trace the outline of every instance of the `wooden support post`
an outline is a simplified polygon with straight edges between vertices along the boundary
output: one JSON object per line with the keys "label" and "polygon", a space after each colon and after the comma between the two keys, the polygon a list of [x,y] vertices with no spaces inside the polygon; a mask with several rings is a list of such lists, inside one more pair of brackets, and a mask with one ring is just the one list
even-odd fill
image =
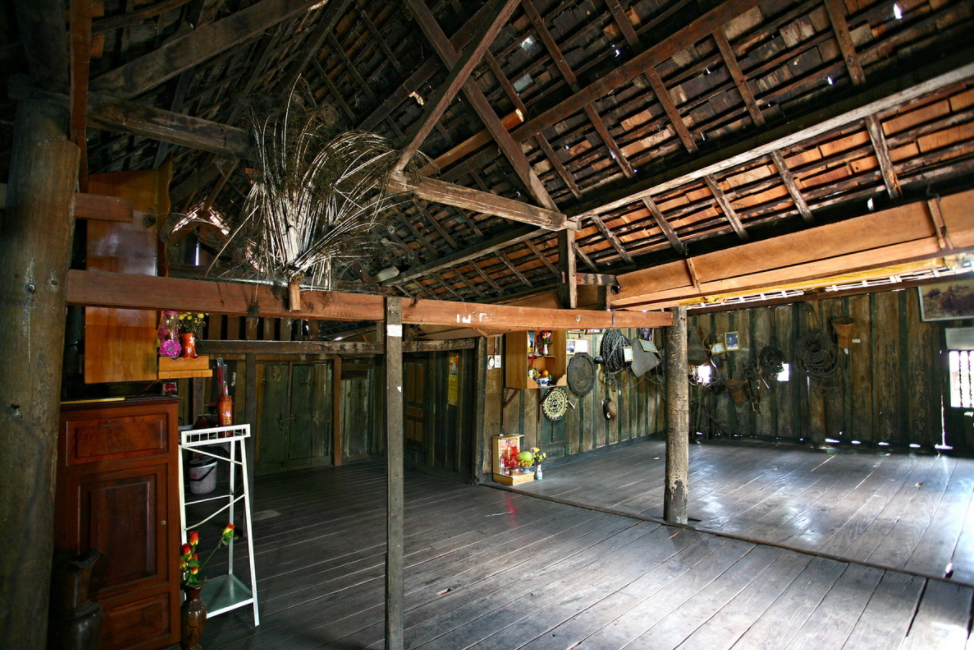
{"label": "wooden support post", "polygon": [[256,354],[248,353],[245,357],[245,401],[244,406],[245,420],[251,427],[251,436],[245,441],[245,451],[247,455],[248,483],[251,504],[253,502],[255,490],[256,446],[255,428],[257,420],[257,371]]}
{"label": "wooden support post", "polygon": [[47,102],[23,101],[18,106],[13,138],[6,210],[0,231],[0,321],[4,324],[0,343],[0,522],[0,647],[39,650],[45,647],[50,575],[53,549],[54,482],[66,311],[66,276],[69,264],[74,221],[73,210],[80,149],[67,139],[68,112]]}
{"label": "wooden support post", "polygon": [[385,624],[385,646],[387,650],[402,650],[404,646],[404,497],[403,474],[404,448],[403,414],[402,315],[402,299],[398,297],[387,297],[385,308],[385,349],[386,429],[387,491],[386,613]]}
{"label": "wooden support post", "polygon": [[332,389],[332,398],[333,402],[332,407],[332,459],[334,467],[342,465],[342,414],[341,410],[342,400],[342,392],[341,388],[342,376],[342,359],[339,355],[333,358]]}
{"label": "wooden support post", "polygon": [[688,500],[689,442],[689,404],[687,346],[687,321],[686,306],[673,307],[673,325],[667,328],[666,355],[666,380],[667,424],[664,508],[664,519],[668,522],[683,524],[688,522],[687,504]]}
{"label": "wooden support post", "polygon": [[559,288],[559,298],[563,309],[576,309],[578,300],[576,280],[576,263],[575,230],[565,230],[558,233],[558,263],[561,273]]}
{"label": "wooden support post", "polygon": [[475,404],[474,417],[473,445],[470,471],[473,479],[478,482],[483,470],[488,452],[485,415],[486,411],[487,378],[488,368],[488,354],[487,337],[477,338],[475,358],[474,399]]}

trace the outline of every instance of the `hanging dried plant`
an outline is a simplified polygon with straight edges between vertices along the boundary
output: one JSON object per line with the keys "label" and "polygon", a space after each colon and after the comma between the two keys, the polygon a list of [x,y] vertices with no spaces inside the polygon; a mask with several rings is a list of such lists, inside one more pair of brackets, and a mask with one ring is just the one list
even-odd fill
{"label": "hanging dried plant", "polygon": [[255,159],[253,182],[239,223],[234,225],[230,240],[239,259],[265,279],[294,288],[303,278],[318,286],[329,286],[332,273],[369,253],[374,244],[372,233],[384,229],[392,196],[386,189],[388,179],[400,154],[387,139],[372,133],[338,130],[335,114],[329,106],[318,106],[309,92],[295,89],[284,107],[258,116],[256,110],[252,113]]}

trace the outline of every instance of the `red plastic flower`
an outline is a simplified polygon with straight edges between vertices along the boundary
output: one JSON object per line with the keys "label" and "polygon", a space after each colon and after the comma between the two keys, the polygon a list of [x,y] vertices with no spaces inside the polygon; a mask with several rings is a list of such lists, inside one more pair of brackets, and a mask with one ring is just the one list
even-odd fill
{"label": "red plastic flower", "polygon": [[192,531],[189,536],[189,545],[196,546],[199,542],[199,535],[197,531]]}
{"label": "red plastic flower", "polygon": [[184,556],[191,555],[192,551],[190,544],[183,544],[181,548],[181,554]]}
{"label": "red plastic flower", "polygon": [[196,575],[199,571],[199,567],[198,567],[195,566],[190,568],[190,573],[194,575]]}

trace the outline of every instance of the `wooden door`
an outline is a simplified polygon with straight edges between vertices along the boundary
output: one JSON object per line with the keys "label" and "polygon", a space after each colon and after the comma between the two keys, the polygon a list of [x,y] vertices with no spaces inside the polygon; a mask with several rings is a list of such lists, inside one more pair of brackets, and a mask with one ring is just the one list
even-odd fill
{"label": "wooden door", "polygon": [[256,469],[259,475],[282,470],[332,464],[332,458],[332,395],[331,391],[332,363],[328,362],[302,363],[289,362],[258,364],[259,389],[258,394],[258,420]]}
{"label": "wooden door", "polygon": [[425,390],[425,380],[427,369],[427,363],[425,359],[409,360],[404,362],[404,389],[405,429],[406,443],[412,447],[421,450],[425,449],[425,412],[424,408]]}

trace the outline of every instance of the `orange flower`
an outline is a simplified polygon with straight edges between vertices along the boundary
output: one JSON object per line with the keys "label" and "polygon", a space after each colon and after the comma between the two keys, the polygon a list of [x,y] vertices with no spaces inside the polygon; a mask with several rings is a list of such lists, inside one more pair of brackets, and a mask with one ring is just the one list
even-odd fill
{"label": "orange flower", "polygon": [[192,550],[189,544],[183,544],[181,548],[181,554],[185,556],[191,554]]}
{"label": "orange flower", "polygon": [[189,536],[189,545],[196,546],[199,542],[199,535],[197,531],[192,531]]}
{"label": "orange flower", "polygon": [[185,571],[187,567],[187,566],[186,562],[182,561],[179,563],[179,567],[181,571]]}
{"label": "orange flower", "polygon": [[199,558],[198,554],[193,553],[195,554],[192,555],[192,559],[198,561],[199,559]]}
{"label": "orange flower", "polygon": [[199,567],[195,567],[195,566],[190,568],[190,572],[193,576],[194,575],[198,574],[199,570]]}

